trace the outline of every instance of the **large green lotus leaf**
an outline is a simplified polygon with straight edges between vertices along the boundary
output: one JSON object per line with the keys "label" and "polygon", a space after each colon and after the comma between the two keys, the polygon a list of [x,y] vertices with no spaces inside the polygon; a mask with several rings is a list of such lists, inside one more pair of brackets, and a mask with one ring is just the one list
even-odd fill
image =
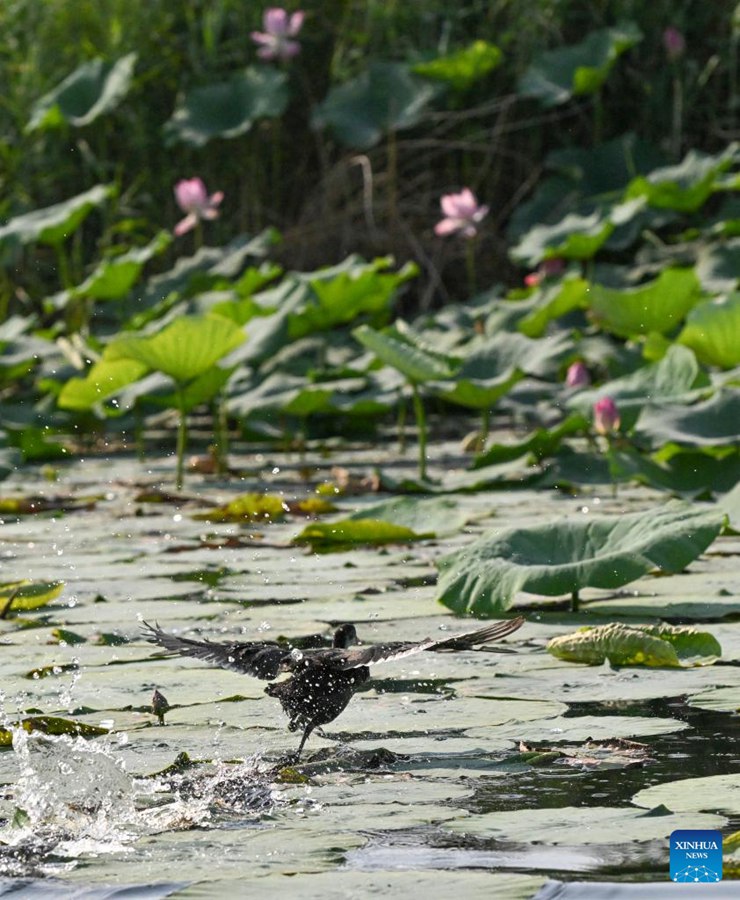
{"label": "large green lotus leaf", "polygon": [[552,455],[558,449],[565,438],[573,435],[587,432],[590,426],[589,420],[579,413],[572,413],[558,425],[551,429],[540,428],[536,430],[523,440],[515,443],[505,444],[494,444],[475,457],[473,468],[478,469],[486,466],[505,463],[515,460],[527,454],[531,454],[539,460]]}
{"label": "large green lotus leaf", "polygon": [[269,66],[247,67],[226,81],[194,88],[180,98],[171,119],[165,124],[165,138],[168,143],[182,142],[199,148],[215,138],[233,138],[248,132],[260,118],[279,118],[286,108],[289,97],[286,73]]}
{"label": "large green lotus leaf", "polygon": [[67,124],[79,127],[87,125],[116,107],[129,91],[137,58],[137,53],[131,53],[110,64],[99,58],[81,65],[57,86],[34,104],[26,131],[54,128]]}
{"label": "large green lotus leaf", "polygon": [[654,785],[639,791],[632,798],[632,803],[641,807],[652,808],[663,805],[675,812],[721,811],[734,815],[740,815],[740,781],[735,773],[677,780]]}
{"label": "large green lotus leaf", "polygon": [[700,510],[679,502],[673,502],[659,508],[617,517],[584,517],[527,528],[499,529],[487,533],[467,547],[438,561],[440,601],[456,612],[490,616],[510,607],[517,591],[557,596],[572,594],[586,587],[615,588],[628,583],[657,568],[667,572],[680,571],[706,549],[718,535],[724,523],[724,514],[713,510]]}
{"label": "large green lotus leaf", "polygon": [[510,251],[511,258],[520,264],[532,267],[538,265],[542,260],[555,257],[580,260],[591,259],[606,241],[614,230],[614,224],[599,211],[587,215],[569,214],[553,225],[539,224],[532,227]]}
{"label": "large green lotus leaf", "polygon": [[643,367],[628,375],[610,381],[598,388],[577,392],[568,401],[568,406],[587,414],[596,402],[606,397],[613,399],[622,413],[628,410],[635,413],[648,404],[678,403],[681,399],[694,399],[696,395],[690,392],[709,386],[709,379],[699,366],[693,353],[685,347],[672,345],[664,357],[659,361]]}
{"label": "large green lotus leaf", "polygon": [[497,376],[478,379],[466,378],[461,375],[452,383],[436,382],[431,385],[431,389],[441,397],[449,402],[473,409],[488,409],[495,405],[500,398],[505,396],[525,374],[517,369],[508,369]]}
{"label": "large green lotus leaf", "polygon": [[445,56],[425,62],[415,64],[411,71],[426,78],[446,83],[455,91],[462,92],[467,90],[497,67],[501,61],[502,55],[498,47],[484,40],[477,40],[468,46]]}
{"label": "large green lotus leaf", "polygon": [[608,624],[584,629],[554,638],[547,645],[548,651],[557,658],[567,661],[591,664],[601,664],[608,660],[612,665],[629,666],[637,665],[673,667],[711,664],[721,657],[721,647],[713,635],[686,626],[678,627],[667,625],[651,626]]}
{"label": "large green lotus leaf", "polygon": [[169,408],[176,408],[184,412],[190,412],[199,406],[212,401],[227,384],[233,373],[234,369],[231,367],[223,368],[214,365],[192,380],[183,388],[177,391],[163,394],[155,394],[148,398],[152,404]]}
{"label": "large green lotus leaf", "polygon": [[650,440],[653,446],[674,443],[680,446],[699,447],[736,447],[738,440],[738,423],[740,415],[740,390],[725,390],[718,392],[708,400],[689,406],[646,406],[636,424],[637,434]]}
{"label": "large green lotus leaf", "polygon": [[414,344],[406,334],[402,334],[396,329],[390,329],[380,332],[367,325],[363,325],[353,330],[352,334],[358,341],[373,352],[380,361],[398,370],[412,383],[419,384],[434,380],[445,380],[452,377],[453,372],[450,364],[443,355],[434,353]]}
{"label": "large green lotus leaf", "polygon": [[56,400],[61,408],[80,411],[91,409],[126,386],[140,379],[147,372],[147,366],[138,360],[130,359],[109,360],[104,358],[93,365],[84,378],[75,377],[66,382]]}
{"label": "large green lotus leaf", "polygon": [[387,500],[361,508],[349,516],[349,520],[361,520],[370,519],[383,521],[407,527],[418,533],[432,533],[438,536],[451,534],[461,530],[473,517],[452,500],[440,498],[430,499],[418,499],[407,497],[401,497]]}
{"label": "large green lotus leaf", "polygon": [[[638,138],[632,131],[606,142],[585,147],[573,146],[554,150],[546,156],[545,165],[553,174],[542,179],[530,198],[516,207],[507,226],[507,233],[512,243],[535,224],[555,224],[566,211],[588,214],[602,206],[605,198],[621,196],[627,183],[637,174],[646,174],[664,163],[664,157],[654,145]],[[652,210],[646,225],[650,226],[657,210]],[[661,211],[660,222],[672,215]]]}
{"label": "large green lotus leaf", "polygon": [[562,282],[546,288],[538,292],[534,306],[520,321],[517,327],[522,333],[531,338],[538,338],[543,335],[550,321],[580,308],[586,308],[588,304],[589,288],[589,282],[581,278],[575,277],[568,277]]}
{"label": "large green lotus leaf", "polygon": [[35,242],[52,245],[58,244],[75,232],[93,209],[100,206],[116,191],[112,185],[98,185],[59,204],[17,216],[0,228],[0,248],[7,244],[19,244],[23,245]]}
{"label": "large green lotus leaf", "polygon": [[702,246],[698,254],[696,265],[696,272],[703,287],[708,293],[715,294],[732,292],[738,285],[740,269],[740,237],[735,237],[721,243],[715,242]]}
{"label": "large green lotus leaf", "polygon": [[168,232],[160,231],[147,246],[131,250],[118,256],[102,261],[86,280],[73,290],[73,294],[97,300],[113,300],[121,298],[127,294],[139,277],[144,265],[156,256],[160,255],[172,243],[172,237]]}
{"label": "large green lotus leaf", "polygon": [[420,121],[430,102],[438,92],[438,88],[411,74],[407,65],[398,63],[373,62],[369,69],[347,83],[332,88],[313,116],[313,127],[329,127],[340,143],[360,149],[368,149],[378,143],[386,133],[412,127]]}
{"label": "large green lotus leaf", "polygon": [[709,447],[700,451],[691,451],[674,444],[667,444],[649,456],[642,450],[636,450],[630,447],[611,448],[607,454],[610,474],[613,480],[619,481],[632,480],[688,498],[699,496],[706,497],[707,493],[722,493],[734,486],[740,478],[740,454],[730,447],[720,448]]}
{"label": "large green lotus leaf", "polygon": [[566,102],[574,96],[590,94],[600,91],[618,57],[642,40],[642,33],[634,22],[623,22],[616,27],[594,31],[578,44],[542,53],[524,74],[520,80],[518,88],[520,94],[539,99],[546,107],[555,106]]}
{"label": "large green lotus leaf", "polygon": [[435,536],[428,531],[420,534],[408,527],[374,519],[346,519],[329,523],[311,523],[299,534],[293,538],[293,544],[310,545],[312,552],[330,552],[346,550],[361,545],[380,546],[393,543],[407,543]]}
{"label": "large green lotus leaf", "polygon": [[701,303],[689,313],[686,324],[679,336],[678,341],[692,348],[700,361],[726,369],[730,369],[740,365],[740,292],[735,292],[730,295]]}
{"label": "large green lotus leaf", "polygon": [[[589,293],[589,305],[594,318],[600,326],[621,337],[631,337],[655,332],[663,334],[671,330],[683,320],[687,313],[698,301],[701,291],[700,283],[693,269],[664,269],[656,280],[634,289],[616,290],[594,283]],[[740,361],[740,350],[737,359]]]}
{"label": "large green lotus leaf", "polygon": [[691,150],[680,164],[655,170],[646,176],[639,176],[630,183],[625,194],[627,198],[644,197],[651,206],[679,211],[685,213],[693,212],[701,207],[712,193],[719,175],[738,160],[739,146],[732,143],[726,150],[716,156],[708,156],[698,151]]}
{"label": "large green lotus leaf", "polygon": [[359,263],[348,271],[339,271],[332,278],[318,277],[308,281],[313,293],[308,296],[304,307],[293,312],[289,317],[288,332],[291,341],[318,331],[326,331],[340,324],[351,322],[364,313],[381,318],[381,323],[387,320],[395,294],[399,287],[418,273],[418,266],[409,263],[397,272],[386,272],[380,271],[391,262],[388,258],[381,258],[369,264]]}
{"label": "large green lotus leaf", "polygon": [[168,375],[181,386],[207,372],[215,363],[242,343],[244,339],[244,333],[235,323],[219,316],[207,316],[202,317],[188,316],[178,318],[155,335],[144,337],[120,338],[111,343],[106,350],[106,358],[111,360],[134,359],[152,369]]}
{"label": "large green lotus leaf", "polygon": [[491,336],[473,341],[457,352],[462,362],[455,370],[455,379],[482,381],[509,375],[514,368],[526,374],[540,378],[555,377],[562,365],[572,353],[572,340],[563,332],[537,340],[532,340],[523,334],[500,331]]}
{"label": "large green lotus leaf", "polygon": [[[444,830],[490,840],[513,841],[527,844],[550,845],[565,844],[571,846],[585,844],[610,845],[667,839],[674,830],[686,827],[686,817],[668,813],[656,815],[635,808],[585,807],[573,807],[522,809],[471,815],[443,824]],[[690,826],[708,829],[722,829],[726,819],[716,815],[701,815],[699,824]],[[591,896],[600,895],[598,883],[591,883]],[[610,890],[609,896],[616,897]]]}

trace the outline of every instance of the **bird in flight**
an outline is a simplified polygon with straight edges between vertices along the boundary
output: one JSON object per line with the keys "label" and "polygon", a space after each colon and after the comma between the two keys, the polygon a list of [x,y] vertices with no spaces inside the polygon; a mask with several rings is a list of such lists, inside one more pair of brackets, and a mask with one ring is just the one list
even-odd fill
{"label": "bird in flight", "polygon": [[[278,699],[289,719],[289,731],[304,729],[295,759],[299,758],[309,736],[314,729],[336,719],[346,707],[357,689],[369,679],[371,666],[407,657],[423,651],[448,652],[471,650],[510,635],[524,624],[524,618],[493,623],[471,632],[459,634],[439,640],[428,638],[419,642],[401,641],[356,646],[357,634],[354,624],[344,624],[335,631],[332,648],[301,649],[268,641],[227,643],[182,638],[161,630],[157,625],[143,624],[143,630],[147,639],[169,651],[203,660],[214,665],[273,682],[264,688],[267,694]],[[283,673],[289,673],[289,679],[273,681]]]}

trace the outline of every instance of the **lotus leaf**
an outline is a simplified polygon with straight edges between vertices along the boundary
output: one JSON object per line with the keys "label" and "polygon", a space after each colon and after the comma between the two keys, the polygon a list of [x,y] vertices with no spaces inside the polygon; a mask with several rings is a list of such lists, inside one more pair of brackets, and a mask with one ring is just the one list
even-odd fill
{"label": "lotus leaf", "polygon": [[594,93],[600,90],[619,56],[641,41],[643,36],[638,27],[632,22],[624,22],[613,28],[597,30],[589,34],[581,43],[543,53],[530,67],[520,80],[519,91],[523,95],[538,98],[546,107],[555,106],[566,102],[574,96]]}
{"label": "lotus leaf", "polygon": [[443,380],[452,377],[453,372],[450,362],[441,354],[434,353],[414,344],[405,334],[401,334],[396,328],[380,332],[364,324],[352,332],[355,338],[374,353],[382,362],[395,368],[413,383],[420,384],[434,380]]}
{"label": "lotus leaf", "polygon": [[677,627],[668,625],[650,626],[610,624],[582,629],[577,632],[552,639],[547,646],[548,652],[564,661],[600,664],[607,660],[613,665],[630,666],[637,665],[675,667],[711,664],[721,657],[721,647],[712,635],[687,626]]}
{"label": "lotus leaf", "polygon": [[408,527],[374,519],[347,519],[328,523],[311,523],[299,534],[293,538],[293,544],[310,545],[312,552],[329,552],[346,550],[358,545],[379,546],[392,543],[407,543],[431,537],[430,533],[418,533]]}
{"label": "lotus leaf", "polygon": [[452,89],[459,92],[467,90],[497,67],[501,61],[502,55],[498,47],[484,40],[477,40],[468,46],[448,55],[417,64],[412,67],[413,72],[424,77],[449,84]]}
{"label": "lotus leaf", "polygon": [[467,547],[439,560],[441,602],[458,613],[468,612],[480,615],[492,615],[511,606],[518,590],[555,596],[576,594],[585,587],[616,588],[628,583],[656,568],[669,572],[680,571],[708,547],[720,532],[726,518],[719,511],[697,509],[679,502],[672,502],[662,507],[616,517],[584,517],[527,528],[492,530]]}
{"label": "lotus leaf", "polygon": [[219,522],[250,522],[259,521],[263,522],[278,521],[284,518],[288,508],[283,498],[277,495],[250,493],[246,493],[236,497],[224,505],[199,513],[193,514],[192,518],[202,521]]}
{"label": "lotus leaf", "polygon": [[740,365],[740,291],[727,296],[704,302],[695,307],[688,315],[686,325],[678,337],[678,341],[692,348],[700,361],[726,369],[730,369]]}
{"label": "lotus leaf", "polygon": [[53,128],[68,124],[78,127],[87,125],[116,107],[129,91],[137,58],[137,53],[131,53],[110,64],[99,58],[81,65],[57,86],[34,104],[30,120],[27,126],[28,131]]}
{"label": "lotus leaf", "polygon": [[147,366],[142,362],[132,359],[120,359],[112,360],[104,358],[93,365],[84,378],[71,378],[64,385],[58,397],[58,405],[64,409],[77,410],[88,410],[117,393],[124,387],[140,379],[147,372]]}
{"label": "lotus leaf", "polygon": [[106,350],[106,359],[111,360],[132,359],[144,364],[147,368],[159,371],[169,376],[179,385],[183,385],[207,372],[215,363],[242,343],[244,339],[243,331],[231,321],[215,315],[199,317],[179,317],[156,334],[145,337],[120,338],[111,343]]}
{"label": "lotus leaf", "polygon": [[30,610],[47,605],[59,596],[64,588],[64,582],[58,581],[42,582],[25,580],[0,585],[0,611],[5,616],[9,611],[24,610]]}
{"label": "lotus leaf", "polygon": [[367,507],[361,507],[348,518],[355,521],[370,519],[407,527],[418,533],[441,535],[450,534],[462,529],[472,516],[452,500],[440,498],[426,500],[406,497],[401,497],[380,502]]}
{"label": "lotus leaf", "polygon": [[203,146],[214,138],[233,138],[248,132],[260,118],[276,118],[282,115],[287,105],[289,97],[286,74],[272,67],[248,67],[226,81],[194,88],[180,99],[172,116],[165,126],[165,137],[167,142],[172,143],[179,141],[197,147]]}
{"label": "lotus leaf", "polygon": [[627,290],[616,290],[597,284],[592,285],[589,294],[589,304],[593,316],[600,326],[621,337],[630,337],[656,332],[662,334],[672,330],[681,322],[700,297],[700,283],[693,269],[668,268],[662,271],[656,280],[646,285]]}
{"label": "lotus leaf", "polygon": [[397,63],[373,62],[367,70],[351,81],[331,89],[313,117],[314,128],[329,127],[342,144],[360,149],[368,149],[378,143],[386,133],[412,127],[420,121],[432,99],[437,95],[438,88],[411,74],[407,65]]}
{"label": "lotus leaf", "polygon": [[87,191],[52,206],[36,210],[16,217],[0,228],[0,248],[7,244],[17,243],[23,245],[35,242],[51,245],[58,245],[77,230],[87,216],[93,209],[102,205],[115,191],[111,185],[97,185]]}

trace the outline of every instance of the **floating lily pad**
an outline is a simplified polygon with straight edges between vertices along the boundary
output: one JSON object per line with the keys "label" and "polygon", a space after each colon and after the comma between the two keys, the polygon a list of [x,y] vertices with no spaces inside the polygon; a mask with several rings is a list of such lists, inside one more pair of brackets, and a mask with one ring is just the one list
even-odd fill
{"label": "floating lily pad", "polygon": [[606,588],[620,587],[656,568],[669,572],[680,571],[708,547],[723,527],[724,517],[720,512],[695,509],[680,503],[672,503],[660,508],[618,517],[585,517],[529,528],[491,531],[466,548],[439,560],[441,602],[457,612],[470,612],[488,615],[509,608],[518,590],[554,596],[572,594],[588,586]]}
{"label": "floating lily pad", "polygon": [[[108,729],[77,721],[51,716],[31,716],[10,727],[20,727],[28,733],[37,732],[50,735],[65,735],[88,738],[108,734]],[[6,728],[0,727],[0,746],[8,746],[12,744],[12,732]]]}
{"label": "floating lily pad", "polygon": [[35,609],[46,605],[58,597],[64,589],[64,582],[59,581],[43,582],[26,580],[8,583],[0,585],[0,612],[7,616],[8,612]]}
{"label": "floating lily pad", "polygon": [[740,783],[734,773],[705,777],[676,780],[655,785],[641,790],[632,797],[632,802],[637,806],[650,808],[660,805],[664,805],[674,812],[722,812],[736,816],[740,813]]}
{"label": "floating lily pad", "polygon": [[593,627],[587,627],[573,634],[563,635],[553,639],[547,645],[548,652],[565,661],[593,664],[600,664],[607,660],[613,665],[634,665],[675,667],[711,664],[721,657],[721,648],[714,636],[687,626],[678,627],[665,624],[657,626],[610,624]]}
{"label": "floating lily pad", "polygon": [[[510,810],[470,816],[445,824],[445,830],[506,841],[575,845],[580,844],[605,844],[657,840],[669,837],[672,831],[686,826],[686,817],[670,813],[670,808],[648,812],[631,808],[617,808],[586,806],[537,809]],[[696,828],[721,829],[726,821],[722,816],[704,814]]]}
{"label": "floating lily pad", "polygon": [[346,550],[358,545],[380,546],[393,543],[407,543],[435,536],[429,532],[420,534],[408,527],[374,519],[346,519],[329,523],[313,523],[305,527],[302,532],[293,538],[293,544],[310,545],[312,552],[329,552]]}
{"label": "floating lily pad", "polygon": [[442,498],[425,500],[404,497],[391,499],[366,507],[362,507],[350,516],[349,520],[359,521],[368,519],[384,521],[409,528],[418,533],[441,535],[451,534],[463,528],[472,517],[452,500]]}
{"label": "floating lily pad", "polygon": [[201,521],[220,522],[253,522],[257,521],[268,522],[282,520],[289,509],[285,501],[281,496],[268,494],[246,493],[236,497],[224,505],[192,515],[193,519]]}
{"label": "floating lily pad", "polygon": [[687,701],[690,706],[717,712],[740,713],[740,684],[735,686],[713,687],[688,696]]}

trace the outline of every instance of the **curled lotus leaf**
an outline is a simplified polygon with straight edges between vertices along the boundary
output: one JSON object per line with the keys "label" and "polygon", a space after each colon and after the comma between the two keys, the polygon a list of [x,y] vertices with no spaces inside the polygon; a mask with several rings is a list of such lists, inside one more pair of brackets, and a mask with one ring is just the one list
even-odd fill
{"label": "curled lotus leaf", "polygon": [[566,661],[593,664],[600,664],[608,660],[611,664],[626,666],[679,667],[711,664],[721,657],[721,647],[713,635],[685,626],[657,625],[643,626],[612,623],[582,630],[554,638],[547,645],[548,651],[557,658]]}

